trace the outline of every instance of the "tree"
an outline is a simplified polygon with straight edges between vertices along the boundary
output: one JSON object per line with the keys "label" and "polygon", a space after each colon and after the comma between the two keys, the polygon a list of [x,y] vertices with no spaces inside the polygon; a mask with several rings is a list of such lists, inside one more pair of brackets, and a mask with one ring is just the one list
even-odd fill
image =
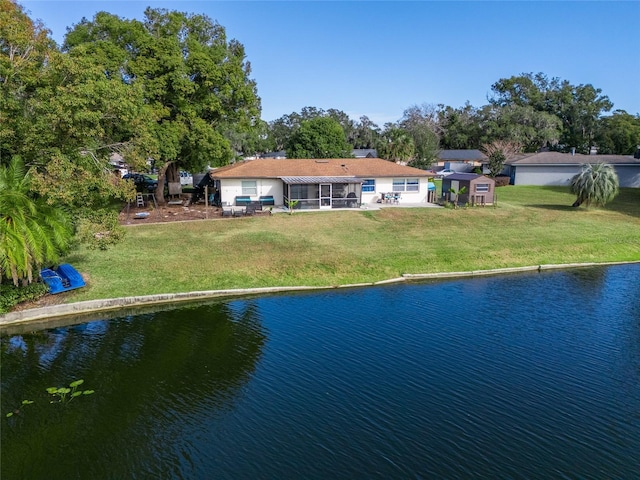
{"label": "tree", "polygon": [[300,126],[292,135],[285,146],[286,152],[288,158],[347,158],[351,157],[351,147],[347,142],[342,128],[337,121],[327,117],[319,117],[303,121]]}
{"label": "tree", "polygon": [[382,135],[377,146],[378,156],[381,158],[398,163],[399,162],[406,162],[413,158],[415,149],[412,138],[402,129],[388,124],[385,131]]}
{"label": "tree", "polygon": [[405,110],[399,125],[413,140],[414,148],[413,158],[409,163],[414,167],[426,169],[429,168],[438,155],[440,139],[439,134],[440,130],[438,122],[438,113],[436,107],[432,105],[424,104],[421,106],[413,106]]}
{"label": "tree", "polygon": [[366,116],[361,116],[355,127],[352,140],[352,144],[354,148],[363,148],[367,149],[374,148],[380,135],[380,130],[378,126]]}
{"label": "tree", "polygon": [[582,165],[581,171],[572,178],[570,182],[570,191],[578,197],[572,206],[577,207],[584,203],[588,207],[592,204],[603,206],[617,195],[619,191],[619,184],[618,177],[614,169],[611,165],[603,163],[596,164],[586,164]]}
{"label": "tree", "polygon": [[34,282],[34,272],[38,272],[46,263],[56,263],[62,254],[67,253],[73,234],[73,229],[69,216],[61,209],[50,206],[41,198],[35,196],[31,190],[31,172],[26,172],[23,163],[18,157],[14,157],[8,166],[0,166],[0,282],[4,278],[12,279],[14,286]]}
{"label": "tree", "polygon": [[49,204],[62,207],[73,213],[75,230],[82,233],[82,239],[104,246],[117,239],[122,232],[111,204],[112,200],[129,198],[135,192],[128,183],[120,181],[112,174],[109,157],[113,151],[129,152],[132,158],[144,158],[146,122],[150,117],[137,85],[126,85],[121,79],[105,76],[105,69],[80,49],[72,54],[62,54],[40,24],[29,19],[16,3],[0,1],[0,74],[2,85],[0,96],[0,163],[7,165],[10,158],[19,156],[30,169],[30,188]]}
{"label": "tree", "polygon": [[634,116],[623,110],[615,110],[611,116],[601,118],[597,130],[595,141],[599,154],[631,155],[635,154],[640,144],[640,115]]}
{"label": "tree", "polygon": [[512,106],[529,107],[538,112],[545,112],[559,118],[562,123],[561,135],[557,147],[566,152],[574,147],[580,152],[588,154],[594,143],[594,138],[599,117],[604,113],[610,111],[613,105],[606,95],[601,95],[602,91],[589,84],[574,86],[567,81],[554,78],[550,79],[542,73],[535,74],[525,73],[518,76],[514,76],[507,79],[501,79],[492,85],[494,95],[490,100],[492,105],[502,107]]}
{"label": "tree", "polygon": [[[163,186],[167,169],[171,168],[176,173],[179,168],[191,171],[202,171],[207,165],[221,166],[229,163],[235,155],[224,133],[232,130],[237,133],[250,131],[258,126],[260,104],[255,82],[250,79],[250,64],[245,61],[244,46],[235,40],[227,41],[225,29],[207,16],[147,8],[144,21],[125,20],[104,12],[98,13],[92,22],[84,19],[67,34],[64,47],[70,53],[79,48],[101,60],[109,76],[118,78],[127,85],[142,85],[146,103],[153,109],[156,120],[149,132],[156,144],[153,158],[158,169],[158,183]],[[156,193],[158,202],[164,202],[163,189],[159,188]]]}
{"label": "tree", "polygon": [[520,145],[514,142],[503,141],[497,140],[482,146],[481,150],[486,154],[489,159],[490,176],[494,178],[502,172],[506,160],[514,157],[521,149]]}

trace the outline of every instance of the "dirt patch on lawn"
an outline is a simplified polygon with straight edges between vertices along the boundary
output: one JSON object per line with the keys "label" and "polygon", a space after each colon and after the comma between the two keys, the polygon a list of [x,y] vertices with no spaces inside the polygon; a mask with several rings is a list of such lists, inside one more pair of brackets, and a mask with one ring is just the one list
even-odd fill
{"label": "dirt patch on lawn", "polygon": [[202,203],[189,204],[189,198],[183,198],[179,200],[174,200],[161,205],[154,205],[152,201],[147,201],[145,205],[138,207],[133,203],[123,208],[119,215],[119,220],[122,225],[161,223],[181,221],[192,221],[218,218],[222,218],[222,210],[223,209]]}
{"label": "dirt patch on lawn", "polygon": [[[156,205],[151,201],[146,202],[145,206],[137,207],[134,202],[123,208],[119,215],[119,221],[121,225],[134,225],[171,222],[222,219],[228,220],[239,217],[229,216],[222,217],[222,208],[208,205],[203,202],[192,204],[189,201],[190,197],[183,197],[182,199],[170,201],[162,205]],[[270,210],[258,210],[253,214],[257,216],[271,214]]]}

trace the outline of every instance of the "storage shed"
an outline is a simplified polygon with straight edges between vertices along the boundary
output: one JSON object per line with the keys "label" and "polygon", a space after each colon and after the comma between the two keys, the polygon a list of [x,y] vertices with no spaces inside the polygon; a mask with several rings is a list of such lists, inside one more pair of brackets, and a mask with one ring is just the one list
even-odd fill
{"label": "storage shed", "polygon": [[[456,202],[459,204],[482,205],[494,204],[495,180],[489,177],[482,175],[470,173],[455,173],[443,178],[442,183],[442,198],[446,201]],[[459,192],[464,189],[462,193]]]}

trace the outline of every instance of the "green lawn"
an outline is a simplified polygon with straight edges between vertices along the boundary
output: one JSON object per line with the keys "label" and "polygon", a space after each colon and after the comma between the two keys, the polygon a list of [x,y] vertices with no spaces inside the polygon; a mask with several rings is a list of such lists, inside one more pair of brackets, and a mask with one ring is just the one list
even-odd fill
{"label": "green lawn", "polygon": [[219,289],[301,285],[318,286],[380,281],[409,273],[444,272],[546,264],[640,260],[640,189],[623,189],[615,201],[601,209],[571,208],[574,198],[566,188],[508,186],[498,189],[498,207],[460,209],[413,209],[391,208],[378,211],[337,211],[301,213],[234,219],[215,219],[182,223],[143,225],[128,228],[124,242],[107,251],[81,250],[67,258],[88,280],[88,287],[67,294],[66,302],[126,296]]}

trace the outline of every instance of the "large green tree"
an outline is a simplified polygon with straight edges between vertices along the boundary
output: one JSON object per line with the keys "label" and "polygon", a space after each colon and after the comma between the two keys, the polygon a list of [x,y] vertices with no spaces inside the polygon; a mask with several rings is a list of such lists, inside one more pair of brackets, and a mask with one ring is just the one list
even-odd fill
{"label": "large green tree", "polygon": [[328,117],[318,117],[303,121],[300,125],[292,134],[285,146],[287,158],[347,158],[351,157],[351,146],[347,143],[343,129],[337,121]]}
{"label": "large green tree", "polygon": [[570,191],[578,197],[572,207],[577,207],[584,204],[588,207],[592,204],[599,206],[603,206],[614,198],[619,193],[619,180],[614,168],[610,165],[605,163],[599,163],[595,164],[584,164],[580,172],[573,177],[570,182]]}
{"label": "large green tree", "polygon": [[[146,103],[152,108],[155,120],[149,134],[155,141],[154,162],[157,169],[159,185],[163,185],[167,172],[170,180],[176,180],[179,169],[202,171],[207,165],[220,166],[227,164],[235,157],[229,141],[230,132],[239,133],[251,131],[259,125],[260,102],[255,83],[250,77],[250,65],[245,59],[244,46],[235,40],[227,40],[225,28],[206,16],[147,8],[144,21],[122,19],[105,12],[98,13],[92,21],[84,19],[67,33],[64,49],[71,53],[81,47],[86,55],[94,56],[104,65],[108,76],[117,78],[126,85],[141,85]],[[162,187],[156,193],[158,202],[164,202]]]}
{"label": "large green tree", "polygon": [[131,186],[115,177],[109,164],[109,155],[116,150],[132,153],[131,157],[144,158],[147,111],[140,89],[105,75],[104,68],[80,51],[69,54],[60,53],[42,25],[31,21],[18,4],[4,0],[0,4],[0,83],[0,163],[5,164],[14,156],[19,156],[32,171],[32,187],[49,205],[67,208],[73,215],[74,223],[78,230],[86,233],[84,239],[103,246],[118,238],[121,231],[110,203],[115,199],[124,200],[134,193]]}
{"label": "large green tree", "polygon": [[632,115],[623,110],[615,110],[612,115],[601,118],[595,138],[598,153],[605,154],[632,155],[636,153],[640,144],[640,115]]}
{"label": "large green tree", "polygon": [[399,162],[407,162],[414,157],[415,149],[412,137],[404,130],[393,125],[387,125],[378,143],[377,147],[378,157],[398,163]]}
{"label": "large green tree", "polygon": [[436,159],[439,151],[439,139],[440,128],[438,122],[438,112],[435,106],[427,104],[419,105],[415,105],[405,110],[399,125],[412,139],[414,147],[414,152],[410,164],[415,167],[425,169],[429,168]]}
{"label": "large green tree", "polygon": [[73,234],[73,227],[69,216],[63,209],[50,206],[31,189],[32,172],[26,170],[21,159],[14,157],[8,164],[0,167],[0,283],[4,278],[11,279],[15,286],[28,284],[38,278],[38,272],[44,265],[57,262],[61,256],[68,251]]}
{"label": "large green tree", "polygon": [[501,79],[492,85],[493,96],[491,100],[492,105],[503,107],[513,106],[522,107],[529,107],[537,112],[545,112],[559,118],[562,126],[559,140],[557,145],[560,150],[567,151],[574,147],[582,153],[588,153],[593,146],[599,118],[614,106],[606,95],[602,95],[602,91],[589,84],[573,86],[568,81],[557,78],[548,78],[544,73],[524,73],[520,75]]}

